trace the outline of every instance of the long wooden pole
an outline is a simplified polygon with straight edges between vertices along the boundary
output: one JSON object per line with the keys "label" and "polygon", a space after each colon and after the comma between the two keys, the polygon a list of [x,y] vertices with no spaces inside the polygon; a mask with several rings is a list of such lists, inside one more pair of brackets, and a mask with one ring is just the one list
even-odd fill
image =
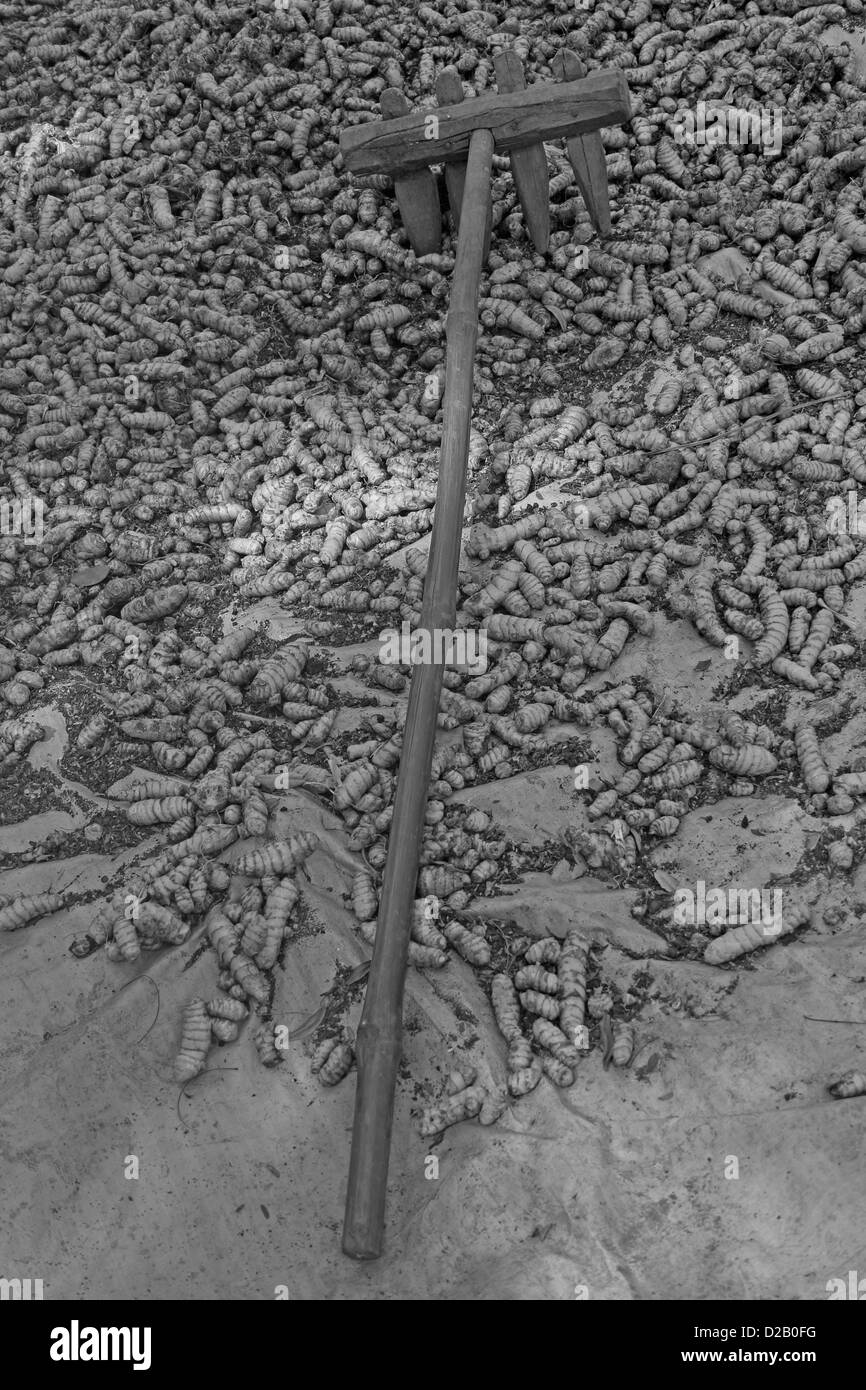
{"label": "long wooden pole", "polygon": [[[381,1254],[395,1089],[402,1046],[402,1009],[409,936],[444,666],[434,660],[413,670],[373,957],[357,1039],[358,1077],[342,1250],[355,1259],[375,1259]],[[480,128],[471,135],[454,275],[446,324],[446,370],[440,467],[430,553],[420,624],[433,637],[436,629],[453,629],[466,482],[475,353],[478,327],[477,311],[494,140],[490,130]]]}

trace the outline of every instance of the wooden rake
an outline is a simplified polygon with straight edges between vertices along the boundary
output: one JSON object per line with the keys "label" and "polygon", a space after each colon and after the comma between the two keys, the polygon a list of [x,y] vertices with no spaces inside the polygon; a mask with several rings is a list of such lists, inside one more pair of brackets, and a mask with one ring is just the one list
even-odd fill
{"label": "wooden rake", "polygon": [[[440,249],[441,215],[436,181],[430,166],[442,163],[457,232],[457,253],[446,325],[446,352],[440,468],[420,631],[453,631],[465,496],[480,276],[490,242],[492,155],[507,152],[519,200],[535,249],[544,254],[549,242],[549,181],[543,141],[562,138],[594,226],[603,236],[610,233],[607,175],[599,129],[629,121],[631,114],[628,87],[621,71],[601,69],[586,77],[579,57],[565,49],[554,61],[555,82],[526,86],[519,56],[509,49],[494,58],[499,91],[466,101],[456,69],[445,69],[436,82],[437,109],[412,112],[402,93],[390,88],[381,95],[383,120],[352,127],[340,136],[345,167],[356,174],[388,174],[394,178],[395,197],[414,252],[420,256]],[[413,669],[372,963],[357,1039],[358,1078],[343,1236],[343,1252],[360,1260],[381,1255],[396,1079],[402,1048],[402,1008],[410,931],[444,665],[432,660]]]}

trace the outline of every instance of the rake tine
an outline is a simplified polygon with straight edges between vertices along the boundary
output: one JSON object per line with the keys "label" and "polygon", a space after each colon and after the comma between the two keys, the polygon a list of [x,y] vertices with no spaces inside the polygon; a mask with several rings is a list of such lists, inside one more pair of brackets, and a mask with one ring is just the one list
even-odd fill
{"label": "rake tine", "polygon": [[[394,182],[395,199],[415,255],[421,256],[439,251],[441,246],[441,212],[437,184],[432,171],[428,168],[396,176]],[[381,93],[380,108],[383,118],[388,119],[409,114],[411,107],[404,94],[396,88],[387,88]]]}
{"label": "rake tine", "polygon": [[[582,136],[575,136],[565,141],[566,149],[575,176],[593,225],[602,236],[609,236],[612,230],[611,225],[606,161],[600,132],[596,131]],[[552,65],[553,76],[559,81],[569,81],[585,77],[586,69],[578,55],[569,49],[562,49],[554,58]]]}
{"label": "rake tine", "polygon": [[[549,194],[549,175],[543,142],[538,143],[523,148],[510,150],[510,158],[512,173],[528,230],[536,250],[543,254],[548,248],[550,229]],[[522,91],[526,86],[522,64],[517,54],[511,49],[494,55],[494,68],[499,91],[503,93]]]}
{"label": "rake tine", "polygon": [[[466,171],[466,160],[444,164],[444,171],[449,200],[455,231],[459,233],[460,213],[462,205]],[[448,66],[436,77],[435,90],[438,103],[441,106],[459,104],[464,98],[463,86],[456,67]],[[486,262],[490,247],[492,226],[492,201],[489,197],[483,254],[483,260]]]}

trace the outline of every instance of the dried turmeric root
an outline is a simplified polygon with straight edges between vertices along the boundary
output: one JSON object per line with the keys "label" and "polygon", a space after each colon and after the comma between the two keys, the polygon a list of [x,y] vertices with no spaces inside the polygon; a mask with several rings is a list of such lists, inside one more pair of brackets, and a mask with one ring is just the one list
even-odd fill
{"label": "dried turmeric root", "polygon": [[526,1011],[541,1016],[544,1020],[552,1021],[559,1017],[561,1006],[559,1002],[550,995],[536,990],[526,990],[519,995],[520,1001]]}
{"label": "dried turmeric root", "polygon": [[549,1053],[544,1053],[541,1058],[541,1065],[543,1072],[557,1087],[566,1088],[574,1084],[574,1071]]}
{"label": "dried turmeric root", "polygon": [[419,1124],[419,1132],[422,1137],[433,1137],[448,1127],[479,1115],[487,1095],[481,1086],[473,1085],[462,1090],[436,1105],[426,1108],[422,1113]]}
{"label": "dried turmeric root", "polygon": [[222,1045],[235,1041],[239,1035],[239,1026],[236,1022],[223,1018],[217,1018],[211,1020],[211,1029],[213,1038]]}
{"label": "dried turmeric root", "polygon": [[262,1023],[253,1036],[254,1043],[260,1060],[264,1066],[275,1066],[284,1059],[275,1045],[275,1032],[273,1023]]}
{"label": "dried turmeric root", "polygon": [[588,944],[577,931],[570,931],[566,937],[561,950],[557,968],[560,990],[559,1027],[570,1042],[580,1050],[586,1050],[585,1008],[586,1004],[586,967]]}
{"label": "dried turmeric root", "polygon": [[520,1007],[517,993],[509,976],[500,972],[493,977],[491,999],[494,1014],[499,1031],[508,1042],[521,1035],[520,1024]]}
{"label": "dried turmeric root", "polygon": [[513,981],[518,991],[533,990],[552,995],[558,995],[560,988],[559,977],[552,972],[544,970],[541,965],[536,964],[519,969]]}
{"label": "dried turmeric root", "polygon": [[510,1073],[522,1070],[530,1066],[533,1058],[533,1052],[529,1041],[521,1036],[510,1039],[507,1057],[507,1066]]}
{"label": "dried turmeric root", "polygon": [[413,915],[410,930],[412,942],[428,949],[444,952],[448,944],[447,938],[436,927],[435,922],[418,909],[417,901],[413,909]]}
{"label": "dried turmeric root", "polygon": [[561,945],[554,937],[547,937],[533,942],[524,953],[524,959],[528,964],[551,965],[557,965],[561,954]]}
{"label": "dried turmeric root", "polygon": [[569,1040],[565,1033],[553,1023],[539,1017],[533,1023],[533,1036],[536,1042],[563,1065],[572,1069],[578,1065],[580,1058],[580,1052]]}
{"label": "dried turmeric root", "polygon": [[465,960],[478,967],[483,967],[489,964],[491,956],[490,948],[487,942],[479,935],[473,932],[456,922],[451,922],[443,928],[443,933],[447,940]]}
{"label": "dried turmeric root", "polygon": [[487,1126],[496,1122],[505,1111],[508,1105],[507,1093],[503,1090],[498,1089],[486,1093],[478,1118],[481,1125]]}
{"label": "dried turmeric root", "polygon": [[634,1047],[634,1031],[630,1023],[619,1021],[614,1024],[613,1035],[612,1061],[615,1066],[622,1067],[627,1066],[631,1059]]}
{"label": "dried turmeric root", "polygon": [[560,995],[562,999],[575,998],[582,1000],[585,1007],[586,991],[586,963],[588,951],[588,943],[575,931],[571,931],[567,935],[562,946],[557,967]]}
{"label": "dried turmeric root", "polygon": [[542,1064],[538,1057],[533,1056],[530,1065],[518,1071],[510,1071],[508,1077],[508,1090],[511,1095],[517,1097],[527,1094],[539,1084],[542,1076]]}
{"label": "dried turmeric root", "polygon": [[321,1083],[330,1086],[338,1084],[349,1072],[354,1062],[354,1051],[350,1042],[338,1035],[324,1040],[316,1049],[311,1060],[311,1069],[314,1074],[318,1074]]}
{"label": "dried turmeric root", "polygon": [[462,1064],[459,1070],[455,1070],[449,1073],[447,1085],[447,1095],[454,1095],[466,1089],[474,1084],[477,1078],[477,1069],[470,1064]]}
{"label": "dried turmeric root", "polygon": [[203,1069],[211,1041],[212,1022],[208,1015],[204,1002],[199,998],[193,998],[187,1006],[184,1016],[180,1051],[175,1060],[174,1071],[176,1080],[182,1084],[196,1077]]}

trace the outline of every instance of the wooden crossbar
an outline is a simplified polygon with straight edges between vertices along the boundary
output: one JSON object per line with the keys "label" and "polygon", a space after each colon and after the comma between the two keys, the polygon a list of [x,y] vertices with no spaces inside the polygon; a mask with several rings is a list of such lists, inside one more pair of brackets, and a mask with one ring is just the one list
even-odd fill
{"label": "wooden crossbar", "polygon": [[394,174],[420,169],[435,164],[467,160],[471,134],[478,128],[492,132],[495,153],[509,153],[543,141],[568,138],[627,122],[632,116],[625,74],[615,69],[606,69],[575,81],[532,84],[523,91],[490,93],[436,110],[417,110],[396,119],[367,122],[343,130],[340,141],[345,168],[356,174]]}

